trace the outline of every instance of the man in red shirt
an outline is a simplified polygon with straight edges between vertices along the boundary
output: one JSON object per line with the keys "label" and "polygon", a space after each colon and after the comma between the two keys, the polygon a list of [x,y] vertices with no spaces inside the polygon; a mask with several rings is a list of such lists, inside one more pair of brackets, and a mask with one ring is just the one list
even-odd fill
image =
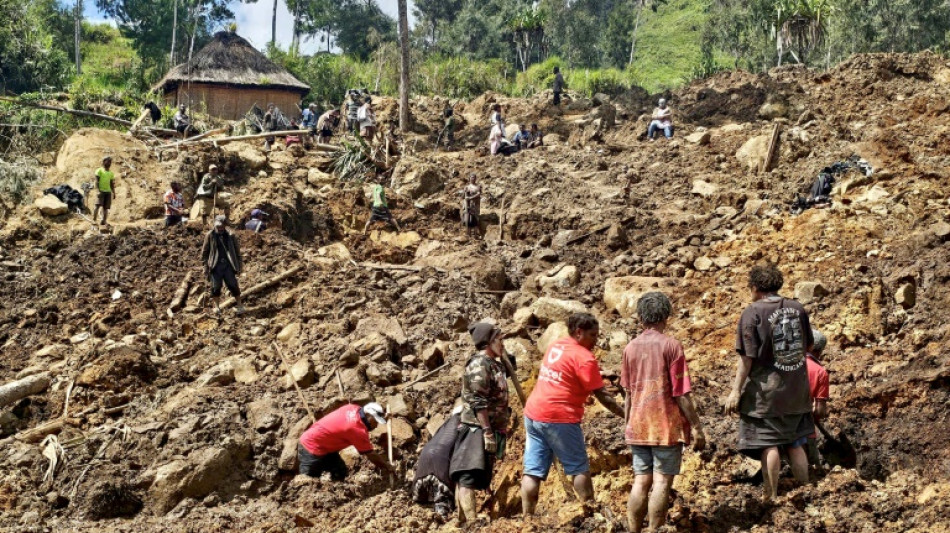
{"label": "man in red shirt", "polygon": [[[813,329],[814,346],[812,350],[806,354],[806,363],[809,381],[810,395],[814,403],[812,414],[816,425],[827,416],[827,403],[830,397],[829,384],[829,376],[827,370],[820,364],[819,359],[827,343],[826,337],[817,330]],[[817,447],[817,431],[808,437],[807,450],[809,463],[813,466],[820,466],[821,460]]]}
{"label": "man in red shirt", "polygon": [[354,446],[357,451],[379,468],[390,472],[391,467],[381,455],[374,452],[374,448],[369,438],[369,433],[379,425],[386,423],[383,409],[378,403],[372,402],[363,407],[356,404],[347,404],[325,416],[311,426],[301,437],[298,443],[299,473],[318,478],[323,472],[329,472],[333,481],[342,481],[347,475],[347,468],[339,452],[350,446]]}
{"label": "man in red shirt", "polygon": [[649,531],[657,531],[665,522],[673,479],[680,473],[683,445],[692,442],[695,449],[700,450],[705,447],[705,439],[700,420],[690,397],[691,385],[683,348],[680,342],[664,334],[672,308],[670,300],[661,292],[652,292],[642,295],[637,304],[637,309],[644,331],[624,348],[621,375],[621,385],[627,392],[624,405],[626,416],[625,441],[631,447],[635,477],[628,503],[628,521],[632,532],[639,533],[649,509]]}
{"label": "man in red shirt", "polygon": [[524,515],[534,515],[541,482],[546,478],[555,455],[564,466],[565,474],[573,477],[573,484],[579,500],[583,502],[593,499],[593,489],[585,443],[580,424],[588,397],[592,394],[609,410],[619,417],[623,415],[623,410],[606,390],[597,360],[591,352],[599,337],[599,324],[591,314],[577,313],[570,317],[567,324],[570,335],[553,343],[543,358],[537,382],[524,408],[526,435],[523,476],[521,492]]}

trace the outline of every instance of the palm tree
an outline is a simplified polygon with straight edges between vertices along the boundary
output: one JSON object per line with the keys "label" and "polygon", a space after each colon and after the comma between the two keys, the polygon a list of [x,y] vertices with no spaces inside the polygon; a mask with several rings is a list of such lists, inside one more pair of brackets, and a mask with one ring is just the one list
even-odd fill
{"label": "palm tree", "polygon": [[803,64],[811,52],[823,44],[827,29],[826,20],[835,8],[831,0],[783,0],[777,7],[775,27],[777,28],[776,35],[776,43],[778,54],[778,65],[781,66],[784,54],[787,50],[798,63]]}
{"label": "palm tree", "polygon": [[409,72],[410,64],[408,15],[407,0],[398,0],[399,35],[401,56],[400,67],[400,79],[399,94],[400,98],[399,113],[399,127],[402,132],[408,132],[410,125],[409,102],[410,79]]}

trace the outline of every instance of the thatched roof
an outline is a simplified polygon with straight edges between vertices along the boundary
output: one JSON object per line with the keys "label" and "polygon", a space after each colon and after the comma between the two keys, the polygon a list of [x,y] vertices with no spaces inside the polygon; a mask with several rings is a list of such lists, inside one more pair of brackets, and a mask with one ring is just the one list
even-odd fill
{"label": "thatched roof", "polygon": [[170,70],[163,79],[156,84],[152,89],[168,92],[175,90],[178,86],[189,82],[218,84],[237,87],[278,88],[293,90],[303,94],[307,93],[310,88],[287,71],[273,62],[251,45],[248,41],[234,33],[224,31],[216,34],[211,42],[194,55],[191,61],[178,65]]}

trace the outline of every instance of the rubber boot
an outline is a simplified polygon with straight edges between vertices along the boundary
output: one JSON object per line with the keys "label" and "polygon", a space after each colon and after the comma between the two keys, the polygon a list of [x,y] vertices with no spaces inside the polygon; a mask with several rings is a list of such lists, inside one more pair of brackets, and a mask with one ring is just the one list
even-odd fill
{"label": "rubber boot", "polygon": [[477,519],[477,514],[476,495],[474,491],[468,491],[464,494],[460,492],[458,493],[459,507],[459,525],[467,523],[475,523]]}

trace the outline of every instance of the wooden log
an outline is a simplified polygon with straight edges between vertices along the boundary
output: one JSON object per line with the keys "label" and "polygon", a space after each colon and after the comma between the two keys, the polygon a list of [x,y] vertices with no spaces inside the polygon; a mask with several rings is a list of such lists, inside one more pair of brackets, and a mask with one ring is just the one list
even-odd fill
{"label": "wooden log", "polygon": [[781,130],[781,122],[775,124],[770,141],[766,157],[762,164],[760,171],[762,173],[770,171],[772,167],[772,164],[779,141]]}
{"label": "wooden log", "polygon": [[44,423],[34,428],[27,430],[16,435],[16,439],[23,442],[34,443],[39,442],[48,435],[60,432],[66,425],[74,426],[78,426],[81,421],[75,418],[60,418]]}
{"label": "wooden log", "polygon": [[[130,127],[134,124],[127,120],[121,119],[107,115],[81,110],[77,110],[61,107],[22,101],[12,98],[0,96],[0,101],[6,101],[17,105],[29,107],[61,113],[65,113],[86,118],[89,118],[106,121]],[[153,133],[170,134],[172,135],[178,133],[174,130],[153,127],[145,130]]]}
{"label": "wooden log", "polygon": [[[257,140],[272,137],[299,136],[308,134],[307,130],[282,130],[255,134],[217,138],[188,139],[175,144],[182,146],[205,143],[223,144],[232,142]],[[340,146],[329,145],[318,143],[311,145],[318,150],[333,152],[340,150]]]}
{"label": "wooden log", "polygon": [[33,375],[0,386],[0,408],[7,406],[29,396],[45,391],[50,385],[50,375],[46,372]]}
{"label": "wooden log", "polygon": [[186,276],[177,289],[167,311],[168,316],[171,317],[183,306],[188,294],[191,284],[193,276],[193,271],[189,271]]}
{"label": "wooden log", "polygon": [[437,267],[426,267],[407,265],[400,265],[369,262],[362,262],[357,265],[361,267],[376,270],[391,270],[396,271],[419,272],[427,268],[432,268],[441,273],[445,273],[447,270]]}
{"label": "wooden log", "polygon": [[[593,230],[568,240],[565,245],[570,245],[585,239],[590,236],[604,231],[610,228],[610,227],[616,223],[609,223],[598,227]],[[635,220],[637,217],[629,217],[619,222],[619,225],[623,226]]]}
{"label": "wooden log", "polygon": [[426,379],[437,373],[448,366],[449,366],[449,363],[443,363],[442,365],[406,384],[401,386],[402,390],[410,387],[417,383]]}
{"label": "wooden log", "polygon": [[[241,293],[243,297],[251,296],[262,292],[301,271],[304,265],[301,264],[293,267],[290,269],[282,273],[252,287]],[[219,306],[223,310],[232,307],[237,301],[233,298],[228,299]]]}
{"label": "wooden log", "polygon": [[144,109],[136,121],[133,123],[129,129],[130,134],[139,127],[142,122],[148,117],[150,113],[150,109]]}

